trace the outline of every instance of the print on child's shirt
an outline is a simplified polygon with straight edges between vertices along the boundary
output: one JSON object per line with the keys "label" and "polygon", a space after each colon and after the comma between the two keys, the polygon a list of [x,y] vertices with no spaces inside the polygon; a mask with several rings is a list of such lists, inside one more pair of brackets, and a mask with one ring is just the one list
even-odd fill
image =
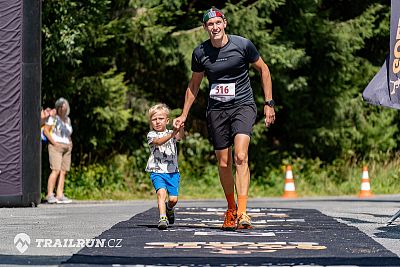
{"label": "print on child's shirt", "polygon": [[146,167],[146,172],[167,173],[173,173],[179,171],[178,167],[177,156],[176,139],[172,138],[165,143],[159,146],[150,144],[156,137],[157,139],[172,133],[172,130],[167,130],[163,132],[150,131],[147,136],[148,144],[150,145],[150,149],[151,153]]}

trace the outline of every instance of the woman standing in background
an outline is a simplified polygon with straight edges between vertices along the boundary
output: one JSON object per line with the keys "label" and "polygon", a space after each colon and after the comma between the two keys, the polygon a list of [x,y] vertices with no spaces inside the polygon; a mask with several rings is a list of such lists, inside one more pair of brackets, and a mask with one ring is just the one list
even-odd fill
{"label": "woman standing in background", "polygon": [[[66,173],[70,170],[71,160],[72,144],[71,135],[73,131],[70,118],[68,116],[70,112],[70,107],[68,101],[63,98],[59,98],[55,104],[56,116],[49,116],[45,124],[44,133],[49,142],[48,146],[50,167],[52,171],[48,179],[47,193],[46,198],[47,202],[51,204],[56,203],[70,203],[73,201],[64,195],[64,185]],[[54,194],[54,189],[57,182],[56,196]]]}

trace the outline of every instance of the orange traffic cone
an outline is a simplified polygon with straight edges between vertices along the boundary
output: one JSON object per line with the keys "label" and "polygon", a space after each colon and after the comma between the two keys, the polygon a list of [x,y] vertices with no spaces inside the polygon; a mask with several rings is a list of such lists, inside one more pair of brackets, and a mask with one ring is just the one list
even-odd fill
{"label": "orange traffic cone", "polygon": [[285,198],[296,198],[297,196],[296,192],[295,191],[295,187],[293,177],[292,169],[290,165],[289,164],[286,168],[285,181],[284,193],[282,197]]}
{"label": "orange traffic cone", "polygon": [[359,194],[359,197],[368,197],[372,196],[372,194],[369,179],[368,170],[368,166],[364,166],[363,169],[362,175],[361,190]]}

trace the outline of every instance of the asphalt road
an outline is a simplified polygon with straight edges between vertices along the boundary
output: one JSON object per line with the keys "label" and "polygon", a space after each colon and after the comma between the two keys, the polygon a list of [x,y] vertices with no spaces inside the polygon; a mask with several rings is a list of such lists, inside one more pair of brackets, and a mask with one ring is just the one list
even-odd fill
{"label": "asphalt road", "polygon": [[[205,265],[203,259],[208,259],[207,264],[223,266],[255,265],[282,266],[372,266],[400,266],[400,218],[394,222],[392,226],[384,226],[390,217],[400,209],[400,195],[389,195],[361,199],[354,197],[302,198],[289,200],[277,198],[249,199],[249,209],[253,212],[255,221],[261,224],[251,233],[234,233],[230,237],[218,229],[225,200],[206,200],[182,201],[178,202],[177,223],[168,231],[159,232],[155,227],[157,217],[155,200],[147,201],[125,201],[77,202],[66,205],[55,205],[43,204],[35,208],[0,208],[0,265],[74,266],[95,264],[122,265],[148,265],[154,256],[154,265],[163,266],[163,258],[171,256],[171,262],[164,262],[164,265],[197,266]],[[223,247],[228,243],[237,242],[234,249]],[[246,258],[237,256],[233,253],[246,254]],[[276,250],[275,244],[287,250]],[[185,261],[181,261],[182,255],[186,256]],[[196,257],[195,261],[191,262],[191,256]],[[192,249],[193,243],[198,249]],[[136,260],[145,258],[149,261]],[[229,253],[222,257],[221,253]],[[384,264],[379,264],[380,258]]]}

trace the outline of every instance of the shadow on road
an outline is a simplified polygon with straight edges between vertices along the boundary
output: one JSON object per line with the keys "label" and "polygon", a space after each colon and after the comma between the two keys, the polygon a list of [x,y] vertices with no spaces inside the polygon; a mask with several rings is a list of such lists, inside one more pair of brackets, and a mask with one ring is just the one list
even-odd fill
{"label": "shadow on road", "polygon": [[[229,266],[244,265],[251,266],[270,265],[272,264],[288,266],[303,265],[320,265],[324,266],[337,265],[376,266],[399,266],[399,259],[395,257],[378,257],[346,258],[331,257],[315,258],[297,258],[288,260],[288,258],[264,257],[237,257],[233,256],[225,257],[161,257],[120,257],[92,255],[75,255],[66,263],[61,266],[98,265],[127,264],[157,265],[192,266],[223,266],[229,264]],[[64,262],[69,258],[64,256],[30,256],[0,255],[0,263],[6,265],[36,265],[41,266],[58,265],[62,262]]]}
{"label": "shadow on road", "polygon": [[396,225],[392,226],[386,226],[377,228],[377,230],[382,231],[380,232],[374,233],[375,236],[379,238],[398,239],[400,239],[400,225]]}
{"label": "shadow on road", "polygon": [[0,264],[9,265],[35,265],[39,266],[58,265],[62,262],[68,260],[69,256],[51,256],[39,255],[35,256],[25,255],[1,255],[0,253]]}
{"label": "shadow on road", "polygon": [[339,219],[349,223],[356,224],[368,224],[375,223],[375,222],[363,220],[358,219],[354,218],[340,217],[336,217],[334,218]]}
{"label": "shadow on road", "polygon": [[372,266],[399,266],[399,259],[396,257],[373,257],[351,258],[326,257],[320,258],[297,258],[293,259],[272,257],[236,257],[232,256],[226,257],[145,257],[104,257],[98,256],[94,257],[90,256],[78,255],[68,262],[65,266],[71,266],[88,263],[93,264],[106,264],[110,265],[115,264],[133,264],[150,265],[154,266],[158,265],[167,266],[165,265],[182,266],[227,266],[225,265],[234,266],[252,266],[271,265],[288,266],[311,265],[331,266],[335,265]]}

